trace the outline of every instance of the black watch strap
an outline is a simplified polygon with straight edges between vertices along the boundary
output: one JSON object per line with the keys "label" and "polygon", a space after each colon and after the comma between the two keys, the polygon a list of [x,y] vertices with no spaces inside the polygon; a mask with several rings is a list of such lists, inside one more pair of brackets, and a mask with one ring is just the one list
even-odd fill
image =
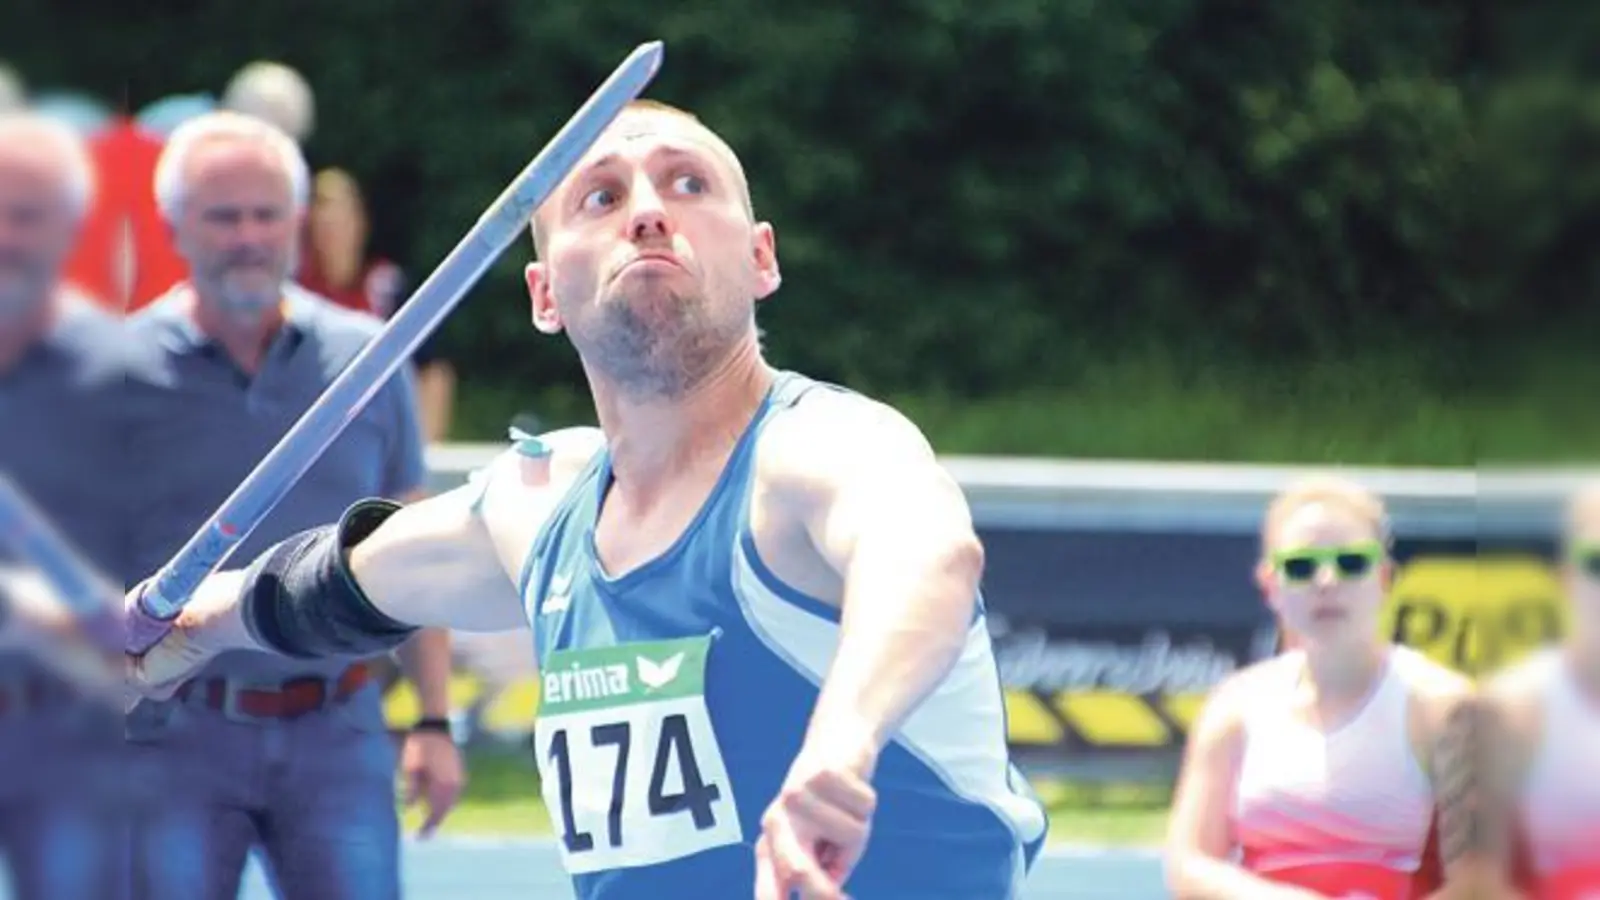
{"label": "black watch strap", "polygon": [[450,721],[446,718],[429,718],[425,717],[417,720],[411,728],[411,732],[436,732],[448,735],[453,734]]}

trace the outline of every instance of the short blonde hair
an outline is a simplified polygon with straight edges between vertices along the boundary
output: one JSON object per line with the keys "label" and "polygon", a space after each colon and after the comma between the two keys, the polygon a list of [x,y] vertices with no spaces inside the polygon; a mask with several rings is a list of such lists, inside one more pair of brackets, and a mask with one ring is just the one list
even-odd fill
{"label": "short blonde hair", "polygon": [[1334,474],[1316,474],[1299,479],[1289,484],[1269,503],[1262,532],[1263,554],[1270,554],[1275,548],[1278,537],[1288,519],[1306,506],[1324,504],[1338,508],[1354,516],[1372,529],[1375,537],[1387,547],[1391,541],[1391,529],[1386,505],[1377,494],[1354,480]]}

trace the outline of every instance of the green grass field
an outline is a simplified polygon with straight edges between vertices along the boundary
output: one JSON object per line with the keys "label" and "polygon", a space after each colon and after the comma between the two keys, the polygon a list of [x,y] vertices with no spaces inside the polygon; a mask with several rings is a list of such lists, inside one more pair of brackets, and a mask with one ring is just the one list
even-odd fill
{"label": "green grass field", "polygon": [[[1519,462],[1588,459],[1600,444],[1600,423],[1570,416],[1575,388],[1584,382],[1571,372],[1523,373],[1515,386],[1485,375],[1487,385],[1466,389],[1441,387],[1426,361],[1392,354],[1338,363],[1267,367],[1238,360],[1185,366],[1146,352],[1083,368],[1088,374],[1072,384],[979,398],[918,394],[885,396],[920,425],[940,453],[1306,464],[1469,466],[1498,461]],[[459,399],[453,439],[501,441],[513,416],[532,411],[548,426],[594,423],[583,384],[527,389],[519,386],[468,381]]]}
{"label": "green grass field", "polygon": [[[550,819],[538,793],[539,787],[530,759],[505,754],[475,754],[469,761],[469,784],[461,802],[441,829],[440,834],[463,836],[545,836],[552,833]],[[1041,787],[1041,793],[1051,804],[1051,841],[1123,845],[1142,845],[1159,841],[1166,823],[1165,795],[1133,788],[1096,792],[1051,785]],[[414,832],[424,819],[422,809],[406,810],[403,820],[408,831]]]}

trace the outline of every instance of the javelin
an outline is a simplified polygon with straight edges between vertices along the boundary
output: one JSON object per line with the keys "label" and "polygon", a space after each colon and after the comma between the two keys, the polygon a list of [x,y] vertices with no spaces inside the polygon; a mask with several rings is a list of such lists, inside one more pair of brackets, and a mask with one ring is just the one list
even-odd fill
{"label": "javelin", "polygon": [[114,600],[117,594],[96,570],[26,497],[8,476],[0,472],[0,545],[38,569],[73,613],[84,619],[98,619],[116,612]]}
{"label": "javelin", "polygon": [[480,218],[477,223],[374,338],[179,552],[150,581],[129,616],[127,650],[140,654],[157,642],[200,583],[248,536],[449,313],[469,289],[527,225],[533,213],[561,183],[627,103],[636,98],[659,71],[663,53],[660,40],[639,45],[609,76]]}

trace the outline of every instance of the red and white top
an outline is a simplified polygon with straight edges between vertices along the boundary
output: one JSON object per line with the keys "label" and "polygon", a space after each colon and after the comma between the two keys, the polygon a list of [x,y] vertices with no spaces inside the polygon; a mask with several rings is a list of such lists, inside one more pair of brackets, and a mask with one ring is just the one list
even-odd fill
{"label": "red and white top", "polygon": [[1563,651],[1551,649],[1530,660],[1530,674],[1539,686],[1541,735],[1522,794],[1520,808],[1524,836],[1535,881],[1533,896],[1537,900],[1600,900],[1600,703],[1584,694]]}
{"label": "red and white top", "polygon": [[1408,730],[1411,670],[1428,663],[1413,650],[1395,645],[1372,692],[1347,720],[1332,728],[1317,728],[1291,712],[1297,682],[1304,669],[1304,654],[1294,650],[1266,663],[1251,684],[1243,721],[1245,747],[1237,782],[1231,825],[1242,862],[1248,869],[1273,881],[1294,884],[1327,896],[1364,900],[1404,900],[1411,895],[1411,875],[1420,867],[1435,810],[1432,786],[1412,748]]}

